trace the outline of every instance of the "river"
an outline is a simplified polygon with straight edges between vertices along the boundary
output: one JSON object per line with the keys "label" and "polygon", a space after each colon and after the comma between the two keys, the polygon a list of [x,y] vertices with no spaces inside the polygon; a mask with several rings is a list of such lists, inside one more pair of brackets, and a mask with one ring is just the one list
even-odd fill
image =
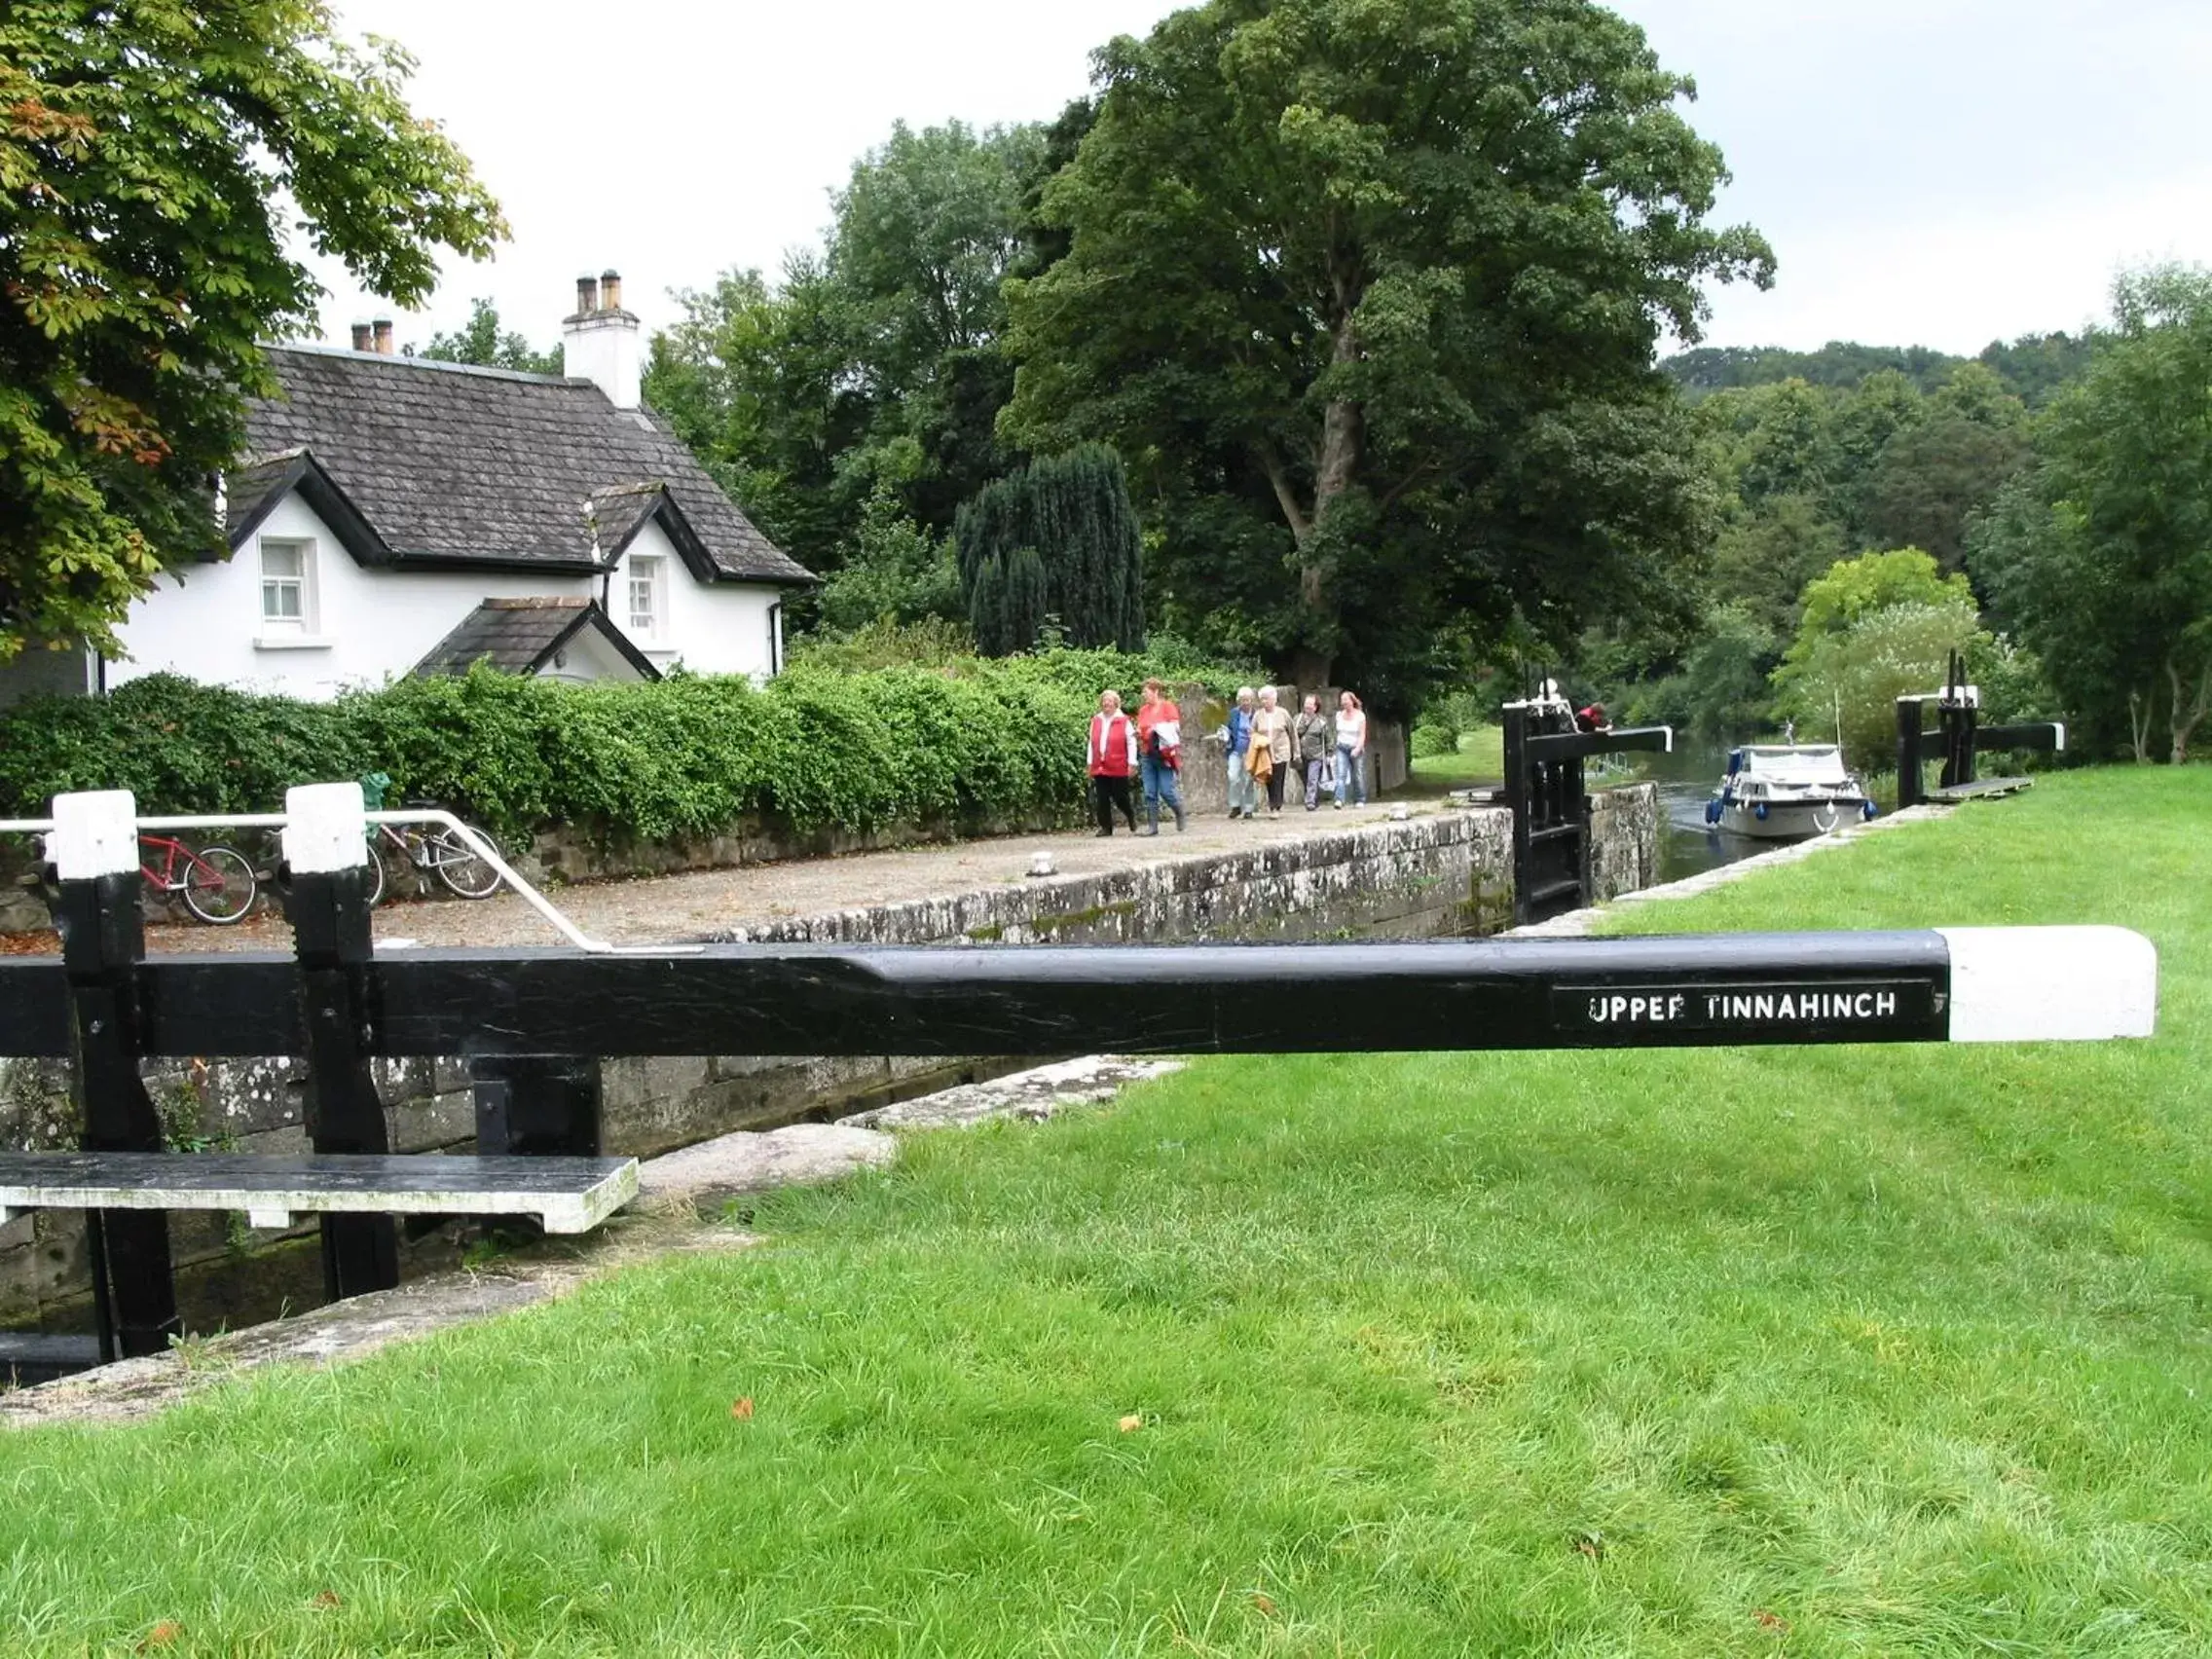
{"label": "river", "polygon": [[1706,825],[1703,813],[1726,766],[1727,745],[1682,740],[1672,754],[1639,754],[1623,758],[1632,759],[1634,773],[1658,785],[1662,817],[1658,879],[1667,883],[1773,849],[1777,843],[1721,833]]}

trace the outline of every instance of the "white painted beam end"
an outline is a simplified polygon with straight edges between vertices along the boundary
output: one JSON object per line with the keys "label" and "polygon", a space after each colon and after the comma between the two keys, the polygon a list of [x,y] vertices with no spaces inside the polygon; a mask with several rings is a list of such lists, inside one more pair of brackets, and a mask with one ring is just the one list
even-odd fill
{"label": "white painted beam end", "polygon": [[2091,1041],[2154,1035],[2157,1009],[2157,958],[2153,942],[2130,930],[2108,926],[1937,929],[1946,941],[1951,967],[1950,1041],[1963,1042]]}
{"label": "white painted beam end", "polygon": [[128,872],[140,867],[134,795],[127,790],[60,793],[53,798],[53,828],[46,838],[47,856],[55,865],[60,880],[82,880]]}
{"label": "white painted beam end", "polygon": [[283,855],[294,873],[330,873],[364,864],[367,858],[365,801],[361,787],[356,781],[292,787],[286,793],[286,823],[282,833]]}

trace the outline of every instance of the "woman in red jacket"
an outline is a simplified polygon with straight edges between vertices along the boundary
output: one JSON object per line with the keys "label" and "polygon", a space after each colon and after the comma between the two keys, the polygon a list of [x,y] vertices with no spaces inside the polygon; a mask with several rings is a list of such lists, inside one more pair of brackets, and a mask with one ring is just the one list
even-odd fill
{"label": "woman in red jacket", "polygon": [[1097,836],[1111,836],[1115,811],[1119,811],[1134,832],[1136,824],[1130,782],[1137,768],[1138,743],[1136,722],[1122,711],[1119,692],[1109,689],[1101,693],[1099,713],[1090,720],[1088,758],[1098,824]]}

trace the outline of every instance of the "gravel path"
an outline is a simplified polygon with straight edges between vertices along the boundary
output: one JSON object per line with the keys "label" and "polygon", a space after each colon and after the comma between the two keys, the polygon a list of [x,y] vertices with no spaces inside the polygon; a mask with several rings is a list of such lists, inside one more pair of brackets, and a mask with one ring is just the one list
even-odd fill
{"label": "gravel path", "polygon": [[[1157,839],[1119,832],[1103,839],[1088,830],[1028,835],[661,877],[557,888],[549,896],[586,933],[616,943],[651,943],[689,940],[735,927],[888,902],[944,896],[1024,879],[1034,853],[1050,850],[1059,873],[1080,873],[1159,864],[1178,858],[1296,839],[1309,832],[1384,819],[1400,809],[1421,814],[1443,809],[1448,803],[1431,797],[1310,812],[1294,807],[1257,821],[1194,817],[1183,834],[1165,827]],[[557,944],[560,938],[520,897],[505,893],[479,903],[433,901],[385,903],[375,914],[375,937],[435,946]],[[258,913],[230,929],[166,923],[148,928],[148,947],[157,952],[290,949],[289,928],[276,913]],[[51,933],[0,936],[0,952],[48,954],[58,947]]]}

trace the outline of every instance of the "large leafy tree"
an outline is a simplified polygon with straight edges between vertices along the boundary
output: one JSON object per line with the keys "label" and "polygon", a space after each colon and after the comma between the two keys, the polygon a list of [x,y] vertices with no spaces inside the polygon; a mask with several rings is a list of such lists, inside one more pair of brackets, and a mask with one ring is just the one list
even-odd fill
{"label": "large leafy tree", "polygon": [[2035,438],[2037,464],[1970,536],[1969,562],[1998,608],[2044,659],[2050,678],[2080,718],[2111,736],[2125,729],[2139,756],[2148,755],[2151,733],[2162,723],[2170,759],[2185,760],[2195,729],[2212,711],[2212,271],[2165,266],[2125,276],[2115,285],[2115,325],[2083,376],[2054,400]]}
{"label": "large leafy tree", "polygon": [[879,536],[884,488],[891,488],[918,534],[948,532],[959,503],[1024,458],[1001,444],[994,424],[1013,387],[1013,369],[1002,353],[1006,312],[999,285],[1010,270],[1037,261],[1025,209],[1054,153],[1047,131],[1027,126],[978,130],[953,123],[918,130],[903,126],[854,165],[822,250],[797,255],[774,283],[754,273],[731,273],[709,291],[684,296],[685,320],[656,340],[645,391],[772,535],[812,568],[829,574],[863,555],[863,521]]}
{"label": "large leafy tree", "polygon": [[410,112],[402,95],[411,61],[390,44],[358,51],[336,37],[328,12],[313,0],[15,0],[0,9],[0,659],[30,643],[83,638],[112,649],[112,627],[162,565],[216,545],[211,481],[241,438],[241,394],[268,385],[258,341],[308,325],[319,290],[286,237],[341,260],[364,286],[405,307],[433,289],[438,246],[480,257],[503,231],[496,206],[445,134]]}
{"label": "large leafy tree", "polygon": [[1662,335],[1697,338],[1708,279],[1768,278],[1772,256],[1753,232],[1707,227],[1723,163],[1677,112],[1691,83],[1661,68],[1639,29],[1585,0],[1213,0],[1103,49],[1096,121],[1044,194],[1043,215],[1069,231],[1069,253],[1041,276],[1009,283],[1018,386],[1002,428],[1034,450],[1103,438],[1120,448],[1166,535],[1158,571],[1173,621],[1226,645],[1258,644],[1302,684],[1346,670],[1388,700],[1412,695],[1443,621],[1496,636],[1514,617],[1562,639],[1586,615],[1658,600],[1704,534],[1704,493],[1688,431],[1652,357]]}

